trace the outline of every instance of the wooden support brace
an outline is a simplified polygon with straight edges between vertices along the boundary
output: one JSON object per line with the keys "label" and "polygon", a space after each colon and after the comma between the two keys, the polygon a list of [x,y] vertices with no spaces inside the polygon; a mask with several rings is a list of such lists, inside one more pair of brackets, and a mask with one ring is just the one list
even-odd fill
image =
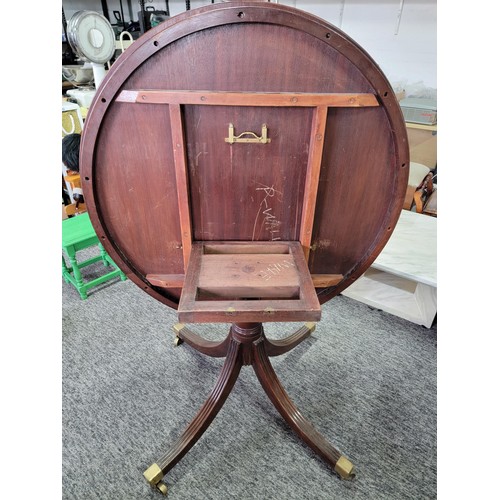
{"label": "wooden support brace", "polygon": [[262,106],[285,107],[314,107],[318,106],[337,107],[354,107],[379,106],[376,96],[370,93],[287,93],[200,91],[142,90],[122,90],[117,98],[118,102],[153,104],[239,106]]}

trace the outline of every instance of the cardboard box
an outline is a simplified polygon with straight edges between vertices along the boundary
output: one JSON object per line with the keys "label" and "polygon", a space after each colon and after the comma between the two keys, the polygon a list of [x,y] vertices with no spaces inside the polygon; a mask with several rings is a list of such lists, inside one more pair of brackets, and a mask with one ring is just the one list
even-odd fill
{"label": "cardboard box", "polygon": [[437,162],[437,126],[429,126],[410,123],[406,123],[408,137],[411,162],[420,163],[432,169],[436,168]]}
{"label": "cardboard box", "polygon": [[405,121],[408,122],[429,125],[437,125],[437,101],[434,99],[419,98],[411,97],[409,98],[405,98],[400,101],[400,105],[402,110]]}

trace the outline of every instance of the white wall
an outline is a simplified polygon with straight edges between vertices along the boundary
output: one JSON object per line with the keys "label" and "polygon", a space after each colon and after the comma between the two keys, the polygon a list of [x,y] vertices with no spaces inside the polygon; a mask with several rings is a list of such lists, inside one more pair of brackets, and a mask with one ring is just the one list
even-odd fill
{"label": "white wall", "polygon": [[[437,89],[437,0],[318,0],[312,1],[290,0],[281,0],[273,2],[291,6],[304,10],[320,17],[341,29],[363,47],[373,58],[395,87],[403,86],[407,90],[425,88]],[[73,13],[79,10],[93,10],[101,12],[101,0],[63,0],[62,4],[68,21]],[[129,4],[135,20],[140,9],[139,0],[122,0],[125,21],[130,21]],[[169,0],[170,15],[175,15],[185,11],[186,5],[185,0]],[[160,10],[165,10],[166,3],[162,0],[145,0],[145,6],[153,6]],[[113,10],[120,10],[120,0],[107,0],[109,15],[113,19]],[[192,0],[191,9],[210,4],[211,0]]]}
{"label": "white wall", "polygon": [[413,86],[419,83],[426,87],[437,88],[437,0],[387,0],[381,1],[359,0],[320,0],[312,1],[290,0],[281,0],[279,3],[293,6],[319,16],[341,29],[365,49],[378,64],[392,83],[403,82]]}

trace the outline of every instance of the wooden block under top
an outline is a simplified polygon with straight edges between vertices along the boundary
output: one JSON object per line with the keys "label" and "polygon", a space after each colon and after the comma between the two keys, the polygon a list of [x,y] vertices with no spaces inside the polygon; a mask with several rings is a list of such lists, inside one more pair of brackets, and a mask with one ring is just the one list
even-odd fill
{"label": "wooden block under top", "polygon": [[305,259],[300,242],[195,242],[192,247],[189,264],[178,310],[179,320],[183,322],[215,322],[316,321],[320,319],[321,309]]}
{"label": "wooden block under top", "polygon": [[219,255],[204,255],[202,258],[198,284],[198,300],[213,297],[238,299],[253,298],[299,298],[299,281],[298,272],[292,255],[274,254],[235,254]]}

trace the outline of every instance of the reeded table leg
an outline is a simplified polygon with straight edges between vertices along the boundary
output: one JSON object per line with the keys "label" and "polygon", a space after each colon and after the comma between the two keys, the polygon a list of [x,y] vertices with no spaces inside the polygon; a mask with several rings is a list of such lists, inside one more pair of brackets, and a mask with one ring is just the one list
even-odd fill
{"label": "reeded table leg", "polygon": [[167,492],[166,485],[160,482],[164,476],[192,447],[199,439],[208,427],[222,407],[232,389],[241,369],[242,363],[240,351],[240,344],[231,339],[224,364],[216,384],[207,400],[203,405],[196,416],[183,433],[170,449],[158,462],[153,464],[145,471],[144,475],[152,487],[156,488],[164,494]]}
{"label": "reeded table leg", "polygon": [[304,340],[310,336],[315,329],[315,323],[307,323],[293,334],[286,338],[281,340],[270,340],[264,337],[264,342],[265,350],[268,356],[277,356],[286,353],[298,345]]}
{"label": "reeded table leg", "polygon": [[175,345],[180,345],[183,341],[198,351],[212,357],[226,357],[231,336],[229,334],[224,341],[220,342],[207,340],[188,329],[184,324],[179,323],[174,326],[174,331],[176,336]]}
{"label": "reeded table leg", "polygon": [[291,400],[278,379],[266,352],[266,345],[262,338],[254,342],[254,360],[252,365],[261,384],[266,393],[283,418],[303,441],[333,467],[336,472],[344,479],[353,477],[353,465],[316,430],[308,420],[306,420]]}

